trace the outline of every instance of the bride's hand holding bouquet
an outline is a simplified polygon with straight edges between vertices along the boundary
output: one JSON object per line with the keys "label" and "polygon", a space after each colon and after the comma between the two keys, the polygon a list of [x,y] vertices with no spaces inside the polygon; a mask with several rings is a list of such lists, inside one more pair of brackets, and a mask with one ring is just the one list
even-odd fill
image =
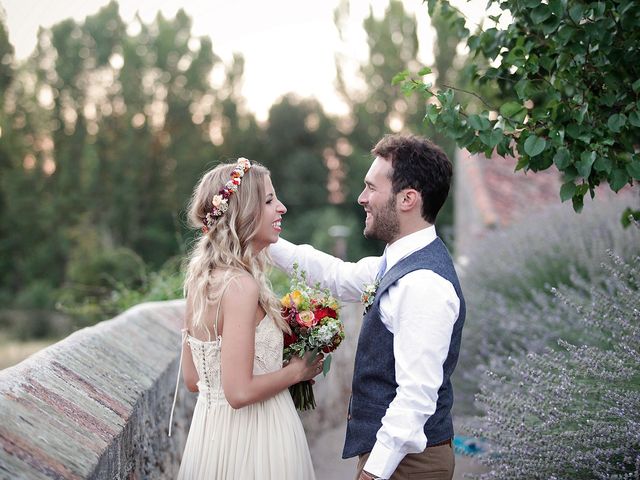
{"label": "bride's hand holding bouquet", "polygon": [[[330,369],[331,357],[330,353],[338,347],[344,338],[344,326],[338,315],[339,311],[339,304],[327,289],[320,289],[318,285],[310,288],[306,283],[306,273],[298,271],[298,266],[294,263],[291,284],[291,290],[281,298],[282,315],[287,321],[291,329],[291,334],[284,334],[284,346],[283,359],[288,362],[297,357],[305,358],[309,364],[316,362],[318,355],[327,354],[323,362],[317,364],[322,366],[323,375],[326,375]],[[294,403],[297,409],[302,410],[314,409],[316,405],[311,380],[306,380],[290,387]]]}

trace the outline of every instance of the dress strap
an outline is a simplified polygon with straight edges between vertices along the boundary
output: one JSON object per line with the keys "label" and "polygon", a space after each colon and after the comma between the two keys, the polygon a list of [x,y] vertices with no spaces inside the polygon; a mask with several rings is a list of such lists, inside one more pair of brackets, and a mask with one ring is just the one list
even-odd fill
{"label": "dress strap", "polygon": [[173,421],[173,417],[176,404],[179,386],[183,357],[184,347],[184,343],[186,339],[188,332],[187,328],[181,330],[182,337],[181,346],[180,350],[181,350],[179,363],[179,367],[176,382],[173,401],[171,409],[169,422],[168,437],[171,437],[172,425]]}
{"label": "dress strap", "polygon": [[[220,297],[217,308],[214,324],[214,333],[216,340],[217,341],[219,337],[218,330],[218,326],[219,316],[222,300],[224,295],[232,280],[239,277],[241,275],[236,275],[231,278],[224,287],[220,296]],[[209,330],[207,329],[207,330],[209,334]],[[209,335],[209,339],[210,341],[210,337]]]}

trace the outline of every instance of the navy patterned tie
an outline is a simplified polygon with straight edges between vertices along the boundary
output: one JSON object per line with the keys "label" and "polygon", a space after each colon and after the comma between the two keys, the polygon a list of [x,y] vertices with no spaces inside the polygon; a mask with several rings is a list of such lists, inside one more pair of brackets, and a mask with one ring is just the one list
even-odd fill
{"label": "navy patterned tie", "polygon": [[376,277],[376,281],[379,282],[381,278],[382,278],[386,271],[387,264],[386,259],[386,248],[385,251],[382,257],[378,271]]}

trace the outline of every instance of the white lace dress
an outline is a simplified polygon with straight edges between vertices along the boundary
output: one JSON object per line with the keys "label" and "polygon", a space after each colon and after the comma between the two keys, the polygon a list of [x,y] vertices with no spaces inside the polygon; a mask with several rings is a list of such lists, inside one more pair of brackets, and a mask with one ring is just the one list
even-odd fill
{"label": "white lace dress", "polygon": [[[238,409],[233,409],[227,402],[222,389],[220,353],[222,339],[206,342],[185,334],[199,377],[199,393],[177,479],[236,480],[306,480],[315,478],[304,430],[288,390],[284,390],[270,399]],[[283,334],[270,317],[266,317],[257,326],[255,340],[254,375],[272,372],[282,368]]]}

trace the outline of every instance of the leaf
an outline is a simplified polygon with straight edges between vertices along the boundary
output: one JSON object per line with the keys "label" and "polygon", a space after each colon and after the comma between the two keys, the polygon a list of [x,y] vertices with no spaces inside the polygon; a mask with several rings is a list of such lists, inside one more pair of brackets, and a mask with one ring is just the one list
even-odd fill
{"label": "leaf", "polygon": [[325,378],[328,373],[330,369],[332,359],[332,355],[331,354],[327,354],[323,361],[323,368],[322,372]]}
{"label": "leaf", "polygon": [[469,126],[475,130],[480,131],[484,130],[488,130],[491,126],[490,121],[484,116],[474,114],[469,116],[467,120]]}
{"label": "leaf", "polygon": [[581,107],[575,116],[579,124],[582,124],[586,113],[588,110],[588,103],[584,103]]}
{"label": "leaf", "polygon": [[511,101],[513,102],[508,102],[503,104],[500,108],[500,114],[506,117],[510,117],[518,112],[524,108],[520,103]]}
{"label": "leaf", "polygon": [[569,16],[576,24],[580,24],[580,22],[583,16],[583,9],[582,5],[578,4],[575,5],[569,9]]}
{"label": "leaf", "polygon": [[563,175],[565,182],[573,181],[574,180],[578,177],[578,173],[576,169],[573,165],[570,165],[564,170]]}
{"label": "leaf", "polygon": [[527,154],[532,157],[538,155],[543,152],[546,146],[546,141],[542,138],[535,135],[530,135],[524,143],[524,149]]}
{"label": "leaf", "polygon": [[409,75],[409,71],[408,70],[404,70],[404,71],[397,73],[392,79],[392,85],[396,85],[402,82],[404,82]]}
{"label": "leaf", "polygon": [[564,24],[558,31],[558,38],[560,45],[565,46],[569,42],[576,32],[576,29],[570,25]]}
{"label": "leaf", "polygon": [[501,115],[518,123],[521,123],[525,118],[527,113],[527,109],[521,104],[517,102],[508,102],[502,105],[499,110]]}
{"label": "leaf", "polygon": [[473,143],[476,139],[477,138],[474,130],[473,129],[469,129],[462,137],[456,139],[456,142],[459,148],[466,148]]}
{"label": "leaf", "polygon": [[629,122],[632,126],[639,127],[640,127],[640,113],[636,111],[635,111],[630,114],[628,118]]}
{"label": "leaf", "polygon": [[596,157],[596,153],[593,151],[586,151],[581,154],[579,162],[574,162],[579,174],[584,178],[588,178],[591,172],[593,163],[595,162]]}
{"label": "leaf", "polygon": [[589,189],[589,184],[587,183],[583,183],[579,185],[577,185],[576,192],[573,197],[580,196],[584,196],[587,192]]}
{"label": "leaf", "polygon": [[413,82],[405,82],[403,83],[402,83],[400,88],[404,95],[408,97],[412,95],[416,88],[416,84]]}
{"label": "leaf", "polygon": [[525,156],[520,156],[514,170],[517,171],[525,168],[528,167],[529,163],[528,158]]}
{"label": "leaf", "polygon": [[560,171],[564,170],[571,162],[571,156],[569,150],[565,147],[560,147],[557,151],[553,159],[556,166]]}
{"label": "leaf", "polygon": [[554,69],[556,60],[555,55],[553,57],[548,55],[544,55],[539,58],[539,63],[544,69],[548,71],[552,71]]}
{"label": "leaf", "polygon": [[640,180],[640,156],[635,154],[632,158],[631,162],[626,165],[626,169],[629,175],[635,179],[636,180]]}
{"label": "leaf", "polygon": [[593,167],[596,171],[603,172],[610,174],[613,167],[613,164],[610,158],[606,156],[599,156],[594,163]]}
{"label": "leaf", "polygon": [[634,210],[629,207],[628,206],[622,214],[621,221],[622,225],[626,228],[631,225],[631,219],[635,220],[636,222],[640,222],[640,210]]}
{"label": "leaf", "polygon": [[564,8],[561,0],[549,0],[549,6],[552,12],[556,17],[560,18],[562,17]]}
{"label": "leaf", "polygon": [[636,93],[640,92],[640,79],[638,79],[632,84],[632,88],[634,92],[635,93]]}
{"label": "leaf", "polygon": [[430,122],[435,125],[437,119],[440,112],[440,110],[438,106],[432,103],[427,105],[424,120],[428,120]]}
{"label": "leaf", "polygon": [[556,31],[561,22],[560,18],[556,16],[552,16],[542,24],[542,30],[545,35],[549,35],[555,31]]}
{"label": "leaf", "polygon": [[591,135],[587,129],[583,129],[580,125],[576,124],[571,124],[566,127],[566,132],[569,137],[576,139],[588,144],[591,140]]}
{"label": "leaf", "polygon": [[560,197],[562,202],[563,202],[573,197],[574,194],[576,190],[576,185],[572,182],[574,181],[569,181],[562,185],[560,191]]}
{"label": "leaf", "polygon": [[514,88],[518,96],[521,100],[526,100],[527,98],[527,92],[530,85],[529,81],[524,79],[520,79],[515,85]]}
{"label": "leaf", "polygon": [[484,144],[493,149],[503,138],[503,134],[502,130],[498,129],[493,129],[490,131],[483,131],[479,133],[479,137]]}
{"label": "leaf", "polygon": [[609,179],[610,186],[613,191],[618,192],[621,188],[625,186],[629,179],[626,169],[615,168],[613,171]]}
{"label": "leaf", "polygon": [[540,4],[538,1],[538,6],[532,10],[530,14],[532,21],[536,24],[540,24],[550,17],[552,13],[549,7],[545,4]]}
{"label": "leaf", "polygon": [[452,89],[447,89],[443,91],[442,91],[437,94],[437,97],[443,107],[452,107],[452,103],[454,98],[454,93]]}
{"label": "leaf", "polygon": [[469,37],[467,41],[467,45],[470,51],[474,52],[479,48],[480,44],[480,37],[476,35],[473,35]]}
{"label": "leaf", "polygon": [[623,114],[614,114],[609,117],[607,124],[609,128],[612,132],[619,133],[626,122],[627,117]]}
{"label": "leaf", "polygon": [[424,76],[429,74],[432,73],[432,69],[428,67],[424,67],[418,71],[418,75],[420,76]]}
{"label": "leaf", "polygon": [[580,195],[573,195],[572,200],[573,208],[575,212],[579,213],[582,211],[584,204],[584,194]]}

